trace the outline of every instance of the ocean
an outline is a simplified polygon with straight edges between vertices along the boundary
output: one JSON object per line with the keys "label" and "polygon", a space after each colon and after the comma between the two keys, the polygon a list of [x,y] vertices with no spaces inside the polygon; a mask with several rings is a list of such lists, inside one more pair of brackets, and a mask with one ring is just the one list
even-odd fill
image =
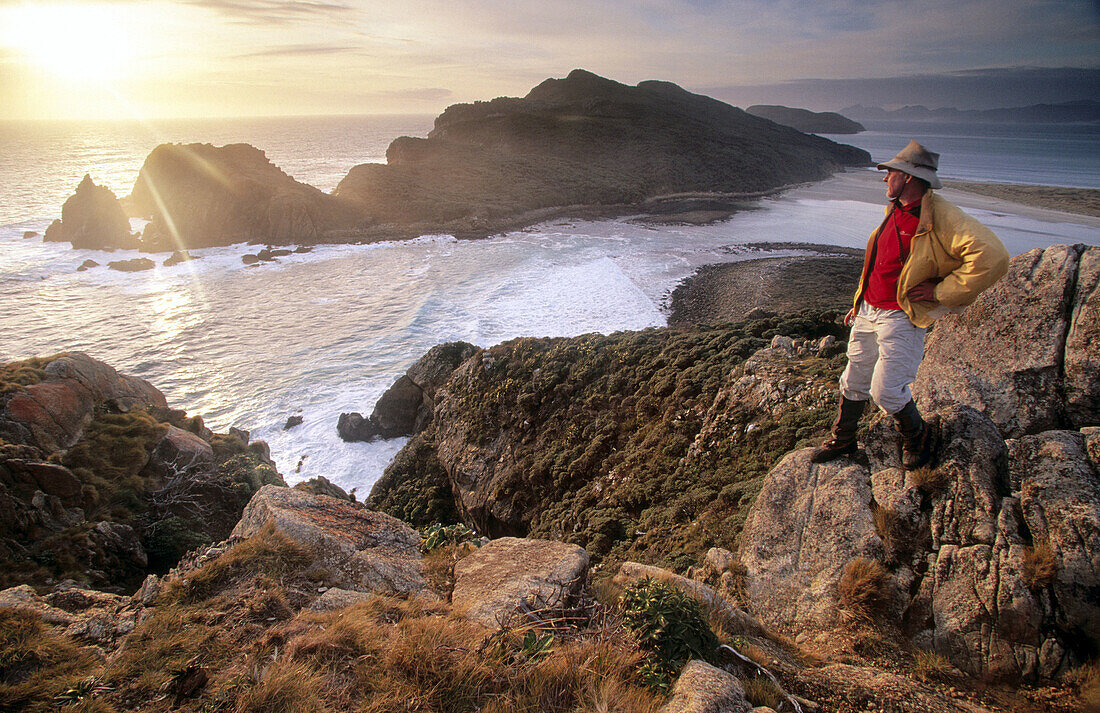
{"label": "ocean", "polygon": [[[340,412],[369,413],[382,392],[433,344],[458,339],[486,346],[520,336],[562,336],[663,326],[669,291],[701,265],[761,256],[757,243],[776,240],[860,247],[881,216],[882,200],[870,169],[768,199],[720,224],[655,228],[632,220],[555,221],[482,241],[458,241],[446,235],[361,246],[323,246],[250,269],[240,259],[257,248],[243,245],[194,251],[198,261],[129,275],[101,268],[76,272],[86,258],[103,264],[137,254],[74,250],[64,244],[42,243],[40,235],[86,172],[121,196],[128,194],[147,152],[163,141],[250,142],[296,179],[330,191],[354,164],[384,161],[387,144],[398,135],[424,136],[432,128],[432,116],[387,116],[122,123],[0,123],[0,362],[75,349],[153,382],[174,406],[202,416],[213,429],[243,428],[269,443],[281,473],[291,483],[321,474],[364,497],[406,439],[346,444],[335,435]],[[1081,145],[1052,136],[1051,150],[1070,152],[1049,164],[1039,181],[1026,158],[1035,137],[952,135],[951,141],[925,143],[943,154],[944,177],[1098,187],[1097,156],[1095,134]],[[969,210],[996,230],[1013,253],[1062,242],[1100,243],[1095,221],[975,208]],[[876,159],[889,158],[909,140],[905,133],[871,132],[839,140],[870,148]],[[289,416],[302,416],[303,424],[284,431]]]}

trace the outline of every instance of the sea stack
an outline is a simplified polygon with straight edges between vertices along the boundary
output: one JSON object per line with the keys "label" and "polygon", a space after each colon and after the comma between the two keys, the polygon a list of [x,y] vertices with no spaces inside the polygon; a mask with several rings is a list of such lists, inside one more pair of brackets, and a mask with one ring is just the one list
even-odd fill
{"label": "sea stack", "polygon": [[44,240],[52,242],[71,242],[74,248],[103,250],[134,249],[138,247],[138,239],[130,231],[129,221],[116,196],[109,188],[95,184],[90,175],[85,175],[73,195],[66,200],[62,207],[62,218],[52,223],[46,231]]}

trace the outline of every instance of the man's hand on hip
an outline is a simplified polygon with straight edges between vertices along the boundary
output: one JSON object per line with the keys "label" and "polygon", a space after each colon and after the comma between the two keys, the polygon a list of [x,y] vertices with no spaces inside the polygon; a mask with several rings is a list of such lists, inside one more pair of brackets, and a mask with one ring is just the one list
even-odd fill
{"label": "man's hand on hip", "polygon": [[927,280],[918,284],[907,292],[907,297],[914,302],[935,301],[934,293],[935,287],[937,283],[931,280]]}

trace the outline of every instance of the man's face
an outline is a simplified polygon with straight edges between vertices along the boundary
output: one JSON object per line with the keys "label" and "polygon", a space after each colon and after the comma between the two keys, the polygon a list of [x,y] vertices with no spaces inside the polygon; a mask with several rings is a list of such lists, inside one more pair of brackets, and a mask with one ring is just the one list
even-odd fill
{"label": "man's face", "polygon": [[901,196],[909,176],[903,172],[893,169],[887,169],[886,174],[882,180],[887,184],[886,194],[890,200],[894,200]]}

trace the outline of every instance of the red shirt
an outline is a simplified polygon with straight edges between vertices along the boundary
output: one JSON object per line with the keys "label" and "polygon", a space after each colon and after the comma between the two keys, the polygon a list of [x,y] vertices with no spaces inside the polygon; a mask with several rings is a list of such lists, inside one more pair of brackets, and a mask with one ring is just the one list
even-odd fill
{"label": "red shirt", "polygon": [[897,204],[878,235],[873,251],[871,270],[864,298],[871,306],[884,309],[900,309],[897,299],[897,285],[902,267],[909,254],[911,240],[919,224],[920,200],[899,207]]}

